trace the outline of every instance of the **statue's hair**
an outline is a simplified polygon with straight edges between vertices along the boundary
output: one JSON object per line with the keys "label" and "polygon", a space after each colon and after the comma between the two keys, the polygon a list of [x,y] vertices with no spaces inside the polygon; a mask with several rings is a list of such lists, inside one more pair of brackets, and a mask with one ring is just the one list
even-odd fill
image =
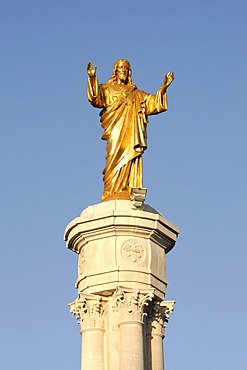
{"label": "statue's hair", "polygon": [[128,60],[124,59],[118,59],[114,64],[113,71],[111,76],[108,81],[108,83],[117,83],[117,68],[120,62],[126,62],[128,63],[129,71],[127,83],[127,85],[131,85],[134,86],[134,82],[133,84],[131,77],[132,75],[132,71],[131,66]]}

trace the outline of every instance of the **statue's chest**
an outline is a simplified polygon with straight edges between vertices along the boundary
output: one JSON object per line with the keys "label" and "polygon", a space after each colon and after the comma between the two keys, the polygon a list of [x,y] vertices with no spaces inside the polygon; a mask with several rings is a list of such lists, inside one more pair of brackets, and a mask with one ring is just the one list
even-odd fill
{"label": "statue's chest", "polygon": [[124,105],[129,106],[133,105],[135,102],[135,95],[133,91],[133,90],[126,88],[127,87],[123,88],[119,87],[121,88],[114,88],[112,92],[112,100],[113,102],[117,102]]}

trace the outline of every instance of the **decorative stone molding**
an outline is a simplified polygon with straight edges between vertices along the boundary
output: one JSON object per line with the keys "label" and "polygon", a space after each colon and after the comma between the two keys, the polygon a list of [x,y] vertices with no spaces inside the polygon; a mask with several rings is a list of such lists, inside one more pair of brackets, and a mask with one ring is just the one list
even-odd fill
{"label": "decorative stone molding", "polygon": [[149,292],[142,292],[138,290],[130,292],[123,291],[119,289],[115,291],[114,296],[114,300],[115,310],[119,310],[120,315],[119,316],[119,322],[130,321],[134,321],[143,322],[143,316],[145,315],[144,310],[147,305],[151,302],[154,297],[154,290],[150,290]]}
{"label": "decorative stone molding", "polygon": [[149,305],[147,309],[147,318],[146,320],[149,334],[155,335],[159,335],[163,337],[164,337],[164,330],[166,327],[170,317],[174,310],[175,301],[154,301]]}
{"label": "decorative stone molding", "polygon": [[171,301],[162,301],[160,304],[160,306],[164,309],[164,313],[165,323],[168,323],[170,316],[174,311],[174,307],[176,302],[173,300],[169,300]]}
{"label": "decorative stone molding", "polygon": [[132,188],[131,191],[130,195],[130,199],[132,202],[132,209],[137,210],[142,210],[144,206],[144,202],[146,198],[147,189],[145,188]]}
{"label": "decorative stone molding", "polygon": [[79,294],[78,298],[73,302],[69,304],[71,314],[75,316],[79,325],[80,323],[81,332],[86,329],[93,328],[104,329],[104,313],[107,300],[102,298],[101,296],[87,295],[83,295]]}
{"label": "decorative stone molding", "polygon": [[121,253],[123,257],[124,258],[134,263],[136,262],[140,262],[144,258],[145,252],[145,250],[142,244],[138,243],[135,239],[131,239],[126,241],[125,241],[121,248]]}
{"label": "decorative stone molding", "polygon": [[144,203],[143,210],[133,210],[131,201],[119,200],[111,201],[103,202],[89,207],[82,212],[80,216],[76,218],[67,225],[64,236],[67,243],[67,247],[76,253],[80,253],[80,249],[87,243],[93,240],[114,236],[120,234],[129,236],[130,232],[140,236],[144,235],[160,245],[167,253],[174,247],[179,231],[178,227],[173,224],[162,216],[158,211]]}

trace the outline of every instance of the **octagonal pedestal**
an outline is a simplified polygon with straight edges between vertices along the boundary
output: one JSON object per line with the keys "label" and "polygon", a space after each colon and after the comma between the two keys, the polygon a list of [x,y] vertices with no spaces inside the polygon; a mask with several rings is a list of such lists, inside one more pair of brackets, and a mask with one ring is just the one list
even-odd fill
{"label": "octagonal pedestal", "polygon": [[78,291],[78,298],[70,304],[71,311],[78,319],[81,329],[83,349],[82,370],[124,370],[128,363],[128,370],[163,370],[163,361],[162,342],[164,335],[164,326],[173,310],[175,301],[163,301],[166,291],[167,282],[165,277],[166,269],[166,254],[174,247],[179,231],[177,227],[148,205],[144,205],[142,210],[134,209],[133,202],[126,200],[112,200],[88,207],[82,213],[67,226],[65,233],[68,248],[79,254],[78,267],[78,277],[76,284]]}
{"label": "octagonal pedestal", "polygon": [[116,200],[91,206],[84,210],[79,217],[74,220],[67,226],[65,234],[68,248],[79,254],[77,287],[79,292],[109,296],[118,287],[123,286],[127,288],[144,289],[155,289],[155,295],[163,299],[166,290],[167,282],[165,278],[166,268],[166,254],[172,249],[175,244],[178,233],[178,228],[170,222],[162,217],[162,215],[149,206],[145,205],[143,210],[132,210],[132,201]]}

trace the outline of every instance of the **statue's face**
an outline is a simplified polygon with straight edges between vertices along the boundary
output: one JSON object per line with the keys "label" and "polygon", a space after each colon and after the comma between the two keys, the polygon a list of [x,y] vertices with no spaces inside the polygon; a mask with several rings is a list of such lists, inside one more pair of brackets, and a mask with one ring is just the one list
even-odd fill
{"label": "statue's face", "polygon": [[123,60],[124,61],[120,61],[118,65],[117,64],[116,73],[117,79],[119,83],[127,83],[129,74],[129,63],[127,61]]}

